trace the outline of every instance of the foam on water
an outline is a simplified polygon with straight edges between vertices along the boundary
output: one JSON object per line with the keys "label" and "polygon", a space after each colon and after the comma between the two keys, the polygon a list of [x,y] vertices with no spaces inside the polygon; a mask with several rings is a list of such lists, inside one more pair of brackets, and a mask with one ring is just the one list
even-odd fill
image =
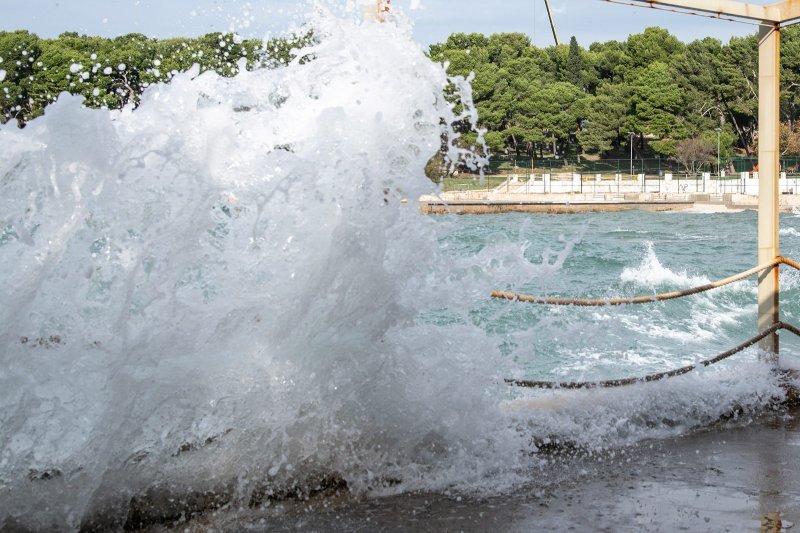
{"label": "foam on water", "polygon": [[621,274],[620,279],[624,282],[634,283],[640,286],[651,288],[657,288],[664,285],[669,285],[684,288],[705,284],[710,282],[707,278],[689,276],[685,271],[681,272],[676,272],[662,265],[655,251],[652,241],[647,241],[645,255],[640,264],[634,268],[625,268]]}
{"label": "foam on water", "polygon": [[[679,434],[698,425],[713,423],[723,416],[746,414],[783,395],[782,389],[774,384],[769,366],[754,360],[736,367],[719,367],[689,374],[673,380],[614,389],[598,390],[535,392],[509,402],[503,406],[519,422],[535,429],[535,435],[544,436],[544,443],[559,441],[582,446],[592,450],[601,450],[613,443],[614,447],[641,441],[644,428],[649,438],[660,438]],[[753,382],[744,382],[741,373],[746,371]]]}
{"label": "foam on water", "polygon": [[[64,95],[26,128],[0,127],[0,344],[0,518],[37,528],[77,528],[103,510],[113,525],[124,523],[129,499],[155,487],[179,494],[208,490],[242,506],[290,487],[313,488],[322,478],[341,477],[354,492],[477,488],[494,492],[532,477],[534,437],[563,438],[590,447],[608,448],[707,422],[734,405],[763,406],[779,391],[766,369],[753,362],[744,382],[730,369],[627,393],[610,391],[576,396],[555,409],[510,410],[505,402],[524,392],[510,390],[498,377],[525,376],[532,343],[553,331],[531,324],[499,340],[479,318],[491,291],[501,281],[556,278],[578,240],[567,240],[560,252],[536,254],[544,261],[526,259],[527,240],[498,237],[480,252],[461,257],[441,251],[439,240],[461,222],[418,216],[415,199],[432,188],[422,170],[454,120],[474,120],[468,83],[451,79],[411,41],[409,24],[400,17],[389,24],[359,23],[351,12],[339,18],[319,7],[311,22],[318,41],[287,68],[243,72],[231,80],[195,70],[145,92],[140,108],[113,112],[85,109],[78,98]],[[648,286],[697,284],[698,280],[662,267],[651,247],[642,266],[623,272],[622,279]],[[458,84],[467,111],[458,118],[443,96],[449,80]],[[647,353],[619,351],[635,365],[653,361]],[[675,399],[661,423],[643,413],[666,405]],[[565,335],[593,326],[573,322]],[[565,320],[570,314],[562,309],[547,316]],[[451,148],[452,158],[470,156]]]}

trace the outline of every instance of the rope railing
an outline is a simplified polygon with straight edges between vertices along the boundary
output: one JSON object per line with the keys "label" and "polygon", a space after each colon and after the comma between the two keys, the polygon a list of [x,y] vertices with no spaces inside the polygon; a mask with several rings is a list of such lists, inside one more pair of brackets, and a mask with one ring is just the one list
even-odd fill
{"label": "rope railing", "polygon": [[673,370],[655,373],[643,376],[599,381],[573,382],[542,381],[511,379],[505,379],[506,383],[513,386],[529,388],[558,389],[573,389],[610,388],[656,381],[685,374],[701,367],[706,367],[726,359],[754,345],[766,337],[784,329],[800,337],[800,329],[782,322],[777,322],[757,335],[749,339],[735,347],[712,358]]}
{"label": "rope railing", "polygon": [[[652,295],[623,298],[598,299],[547,298],[502,291],[493,291],[492,298],[512,300],[536,304],[551,305],[600,306],[649,303],[689,296],[731,284],[782,264],[800,270],[800,263],[784,257],[779,256],[770,261],[729,277],[699,286],[683,290]],[[766,329],[735,347],[712,358],[676,369],[635,377],[596,381],[574,382],[545,381],[516,379],[504,379],[509,385],[528,388],[563,389],[609,388],[656,381],[685,374],[701,367],[706,367],[726,359],[754,345],[763,339],[781,330],[786,330],[800,337],[800,329],[790,324],[778,321]]]}
{"label": "rope railing", "polygon": [[495,291],[490,295],[494,298],[546,305],[604,306],[650,303],[688,296],[704,292],[731,284],[781,264],[785,264],[794,268],[800,270],[800,264],[790,259],[780,256],[768,262],[732,276],[706,284],[683,290],[657,294],[623,298],[593,299],[557,298],[535,296],[505,291]]}

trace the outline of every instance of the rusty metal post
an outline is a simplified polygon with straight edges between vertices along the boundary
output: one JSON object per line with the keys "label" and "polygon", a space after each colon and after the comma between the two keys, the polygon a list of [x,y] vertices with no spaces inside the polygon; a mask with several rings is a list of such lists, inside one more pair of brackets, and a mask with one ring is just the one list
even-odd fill
{"label": "rusty metal post", "polygon": [[377,5],[375,7],[374,18],[381,23],[385,22],[385,15],[391,11],[391,0],[376,0],[375,4]]}
{"label": "rusty metal post", "polygon": [[[758,220],[758,264],[770,261],[779,255],[779,205],[778,187],[779,165],[779,98],[780,58],[780,24],[766,24],[760,29],[759,42],[759,146],[758,157],[759,179]],[[779,270],[777,266],[760,274],[758,280],[758,329],[760,333],[779,321]],[[773,333],[758,343],[761,348],[777,355],[779,351],[778,333]]]}

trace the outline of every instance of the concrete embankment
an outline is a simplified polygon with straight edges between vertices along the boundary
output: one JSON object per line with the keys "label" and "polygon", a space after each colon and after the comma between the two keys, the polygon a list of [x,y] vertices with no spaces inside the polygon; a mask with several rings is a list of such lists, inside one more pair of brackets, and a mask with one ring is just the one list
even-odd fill
{"label": "concrete embankment", "polygon": [[[723,212],[732,212],[757,208],[758,196],[734,193],[724,194],[690,193],[635,193],[613,194],[572,193],[518,193],[512,194],[482,191],[451,191],[437,195],[424,195],[419,200],[420,212],[424,214],[491,214],[511,212],[568,213],[620,211],[634,209],[652,211]],[[779,208],[783,211],[800,210],[800,195],[781,195]]]}

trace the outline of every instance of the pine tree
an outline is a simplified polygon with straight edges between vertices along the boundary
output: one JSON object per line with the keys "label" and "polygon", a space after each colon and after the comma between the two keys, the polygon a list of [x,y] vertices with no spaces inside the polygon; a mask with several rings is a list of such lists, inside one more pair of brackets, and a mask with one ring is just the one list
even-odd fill
{"label": "pine tree", "polygon": [[572,36],[570,40],[568,61],[567,61],[565,77],[568,82],[578,87],[583,88],[581,72],[582,72],[581,57],[581,51],[575,36]]}

